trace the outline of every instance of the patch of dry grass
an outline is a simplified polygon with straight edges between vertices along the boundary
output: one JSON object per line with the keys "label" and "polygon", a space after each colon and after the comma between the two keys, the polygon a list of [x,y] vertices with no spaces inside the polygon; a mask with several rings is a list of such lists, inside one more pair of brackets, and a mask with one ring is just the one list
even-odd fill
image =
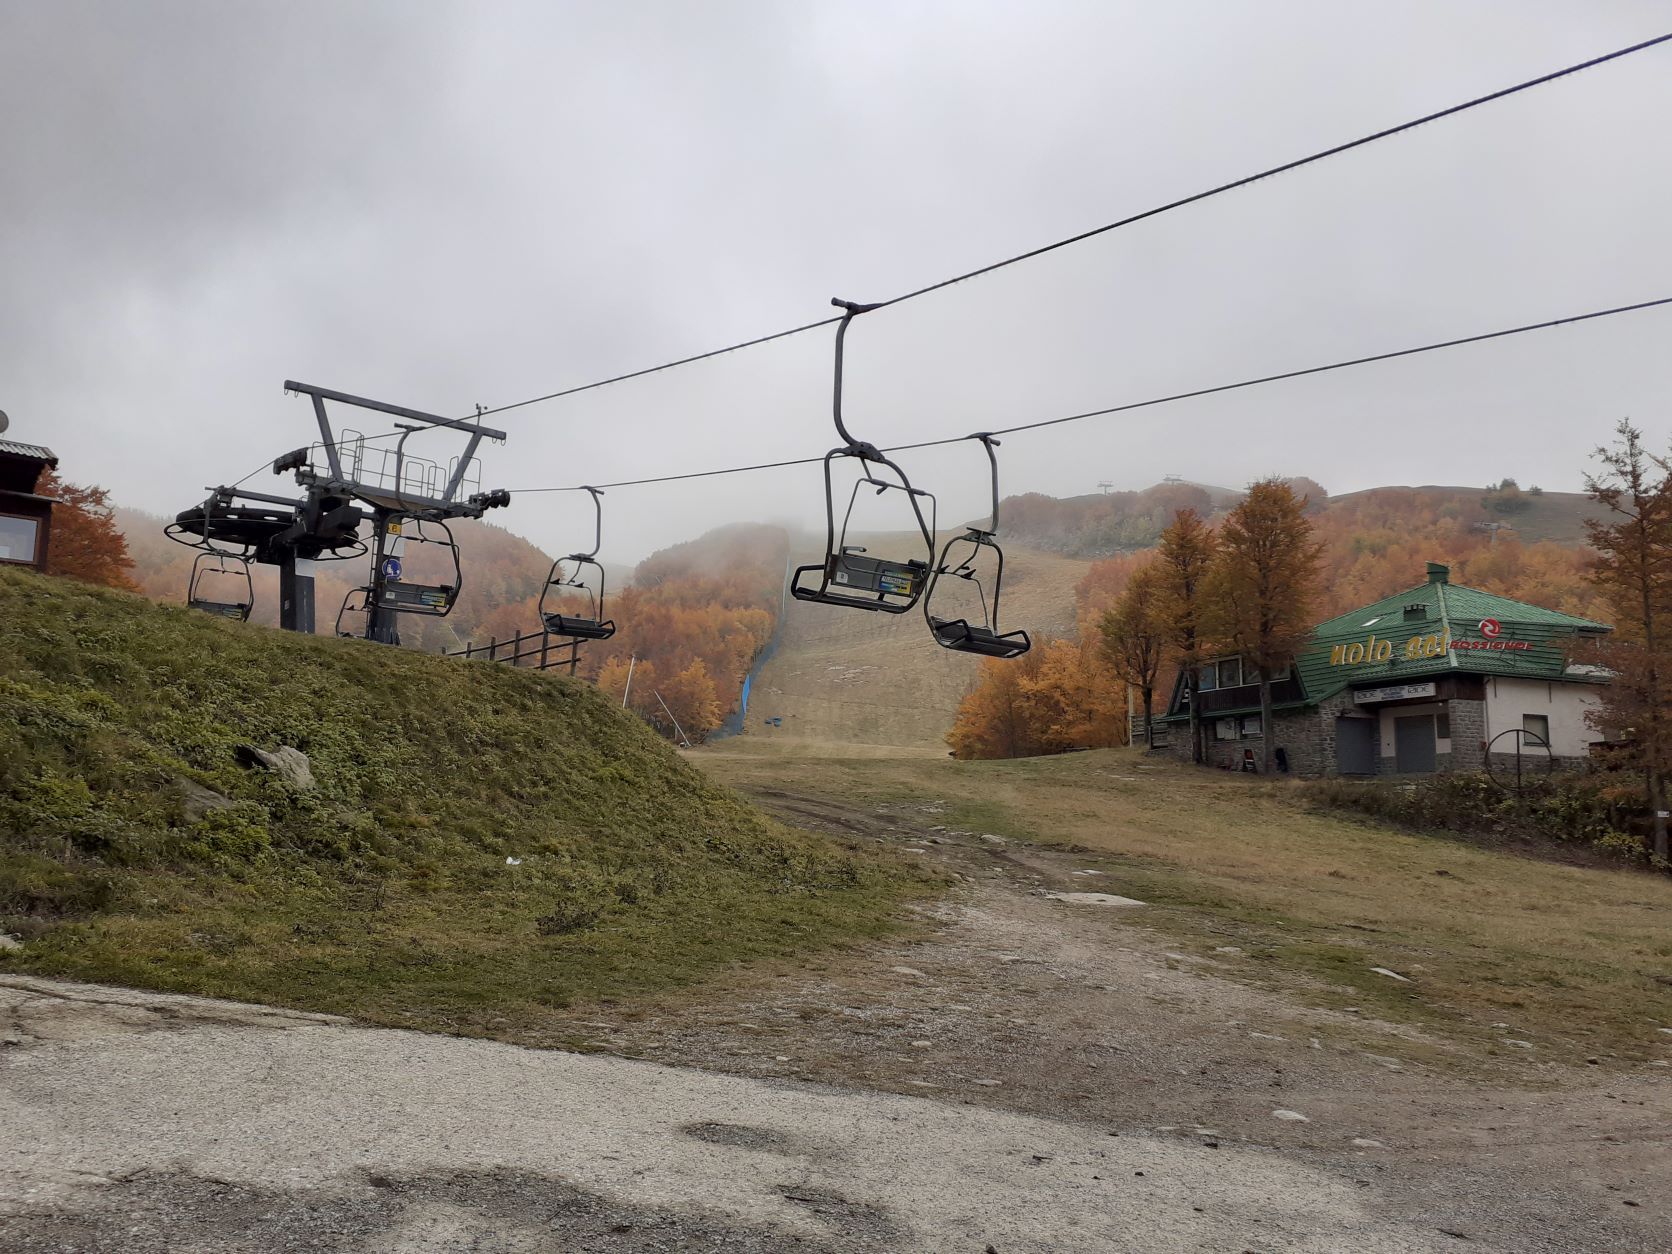
{"label": "patch of dry grass", "polygon": [[[1672,879],[1648,873],[1554,864],[1309,810],[1292,790],[1222,772],[1197,770],[1124,749],[1010,762],[955,762],[947,759],[758,755],[736,751],[706,760],[712,772],[740,787],[784,788],[858,803],[945,802],[949,826],[1084,850],[1087,866],[1107,871],[1106,887],[1152,903],[1140,921],[1205,954],[1236,945],[1233,970],[1252,982],[1284,986],[1317,1006],[1358,1006],[1501,1054],[1526,1052],[1504,1040],[1532,1040],[1537,1059],[1601,1056],[1672,1060],[1672,1038],[1657,1029],[1672,1025]],[[1408,983],[1375,973],[1376,966],[1401,973]]]}

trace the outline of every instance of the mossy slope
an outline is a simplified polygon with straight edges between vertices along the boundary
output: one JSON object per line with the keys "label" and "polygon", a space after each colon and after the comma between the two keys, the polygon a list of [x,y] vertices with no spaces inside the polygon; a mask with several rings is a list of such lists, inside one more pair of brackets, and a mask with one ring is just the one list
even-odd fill
{"label": "mossy slope", "polygon": [[[582,682],[349,641],[294,636],[28,573],[0,572],[0,929],[25,936],[24,948],[0,954],[0,967],[340,1011],[387,1022],[542,1038],[550,1007],[695,979],[718,965],[871,933],[887,927],[897,899],[926,885],[908,868],[776,824],[690,766],[653,733]],[[238,745],[297,747],[309,755],[317,786],[304,791],[234,760]],[[192,820],[190,785],[212,789],[230,802]]]}

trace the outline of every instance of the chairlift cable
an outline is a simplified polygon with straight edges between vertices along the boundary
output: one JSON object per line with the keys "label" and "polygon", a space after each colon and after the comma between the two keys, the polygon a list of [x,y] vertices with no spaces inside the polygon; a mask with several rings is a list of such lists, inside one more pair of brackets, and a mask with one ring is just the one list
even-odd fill
{"label": "chairlift cable", "polygon": [[[874,304],[873,308],[887,308],[1161,215],[1336,156],[1672,41],[1670,32],[1547,73],[1292,160],[930,284]],[[838,315],[671,361],[495,407],[476,409],[469,417],[480,418],[562,398],[681,367],[838,323]]]}
{"label": "chairlift cable", "polygon": [[[1452,339],[1177,393],[989,431],[989,435],[1007,435],[1177,402],[1457,347],[1639,311],[1672,305],[1672,296]],[[594,485],[602,489],[633,487],[822,463],[822,456],[811,457],[642,478]],[[945,446],[979,438],[975,435],[960,435],[889,447],[883,451],[890,453]],[[588,490],[582,485],[514,489],[514,495]]]}

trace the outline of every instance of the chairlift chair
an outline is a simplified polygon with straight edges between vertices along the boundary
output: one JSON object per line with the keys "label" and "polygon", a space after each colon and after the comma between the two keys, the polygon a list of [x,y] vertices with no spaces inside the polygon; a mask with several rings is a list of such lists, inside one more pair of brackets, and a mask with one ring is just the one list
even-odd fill
{"label": "chairlift chair", "polygon": [[[834,424],[844,444],[827,452],[823,462],[827,520],[826,554],[822,562],[796,568],[790,585],[795,599],[843,607],[897,614],[911,610],[924,593],[934,555],[934,495],[912,486],[904,471],[872,444],[856,440],[844,425],[842,410],[844,343],[852,318],[877,307],[838,300],[831,302],[845,311],[836,333],[833,402]],[[924,558],[872,557],[863,546],[848,543],[850,524],[861,486],[874,487],[876,496],[892,490],[905,493],[924,544]],[[845,458],[859,458],[863,473],[855,483],[839,531],[836,523],[833,472],[837,460]],[[928,501],[929,517],[925,519],[922,502]],[[893,478],[879,477],[885,469]],[[816,575],[816,583],[802,577]]]}
{"label": "chairlift chair", "polygon": [[195,557],[189,582],[187,603],[189,607],[220,617],[247,622],[253,609],[254,595],[248,557],[209,547]]}
{"label": "chairlift chair", "polygon": [[[371,605],[374,592],[370,585],[350,589],[345,595],[338,611],[334,626],[334,634],[340,638],[360,638],[361,634],[344,629],[344,620],[346,615],[368,613]],[[353,603],[356,597],[360,598],[358,604]]]}
{"label": "chairlift chair", "polygon": [[[950,650],[1003,659],[1018,657],[1027,652],[1032,644],[1025,629],[1002,634],[999,629],[999,607],[1005,556],[996,541],[999,494],[995,446],[999,443],[990,433],[978,433],[969,438],[980,440],[991,464],[992,512],[988,529],[969,527],[964,534],[948,540],[929,578],[924,605],[925,618],[937,643]],[[942,576],[961,578],[974,584],[982,608],[981,623],[971,622],[968,617],[948,619],[934,614],[935,592]],[[975,566],[983,549],[991,549],[996,560],[990,603]],[[953,549],[960,544],[970,548],[955,565],[949,560]]]}
{"label": "chairlift chair", "polygon": [[[375,604],[379,610],[439,617],[446,616],[456,604],[462,585],[462,572],[459,548],[447,523],[441,519],[418,512],[390,513],[381,529],[373,583]],[[427,545],[446,550],[452,564],[453,578],[449,583],[425,584],[407,581],[403,578],[406,555],[391,552],[394,540],[417,546]],[[439,528],[440,536],[427,533],[426,527]]]}
{"label": "chairlift chair", "polygon": [[[585,486],[595,508],[595,543],[591,552],[570,554],[553,562],[537,610],[547,634],[582,640],[604,640],[614,635],[617,626],[605,616],[605,570],[595,558],[601,547],[601,489]],[[560,608],[546,609],[554,588],[574,590],[585,593],[589,612],[585,615],[566,613]],[[570,564],[565,578],[564,563]],[[596,593],[590,584],[593,579],[596,583]],[[591,576],[584,574],[589,568]]]}

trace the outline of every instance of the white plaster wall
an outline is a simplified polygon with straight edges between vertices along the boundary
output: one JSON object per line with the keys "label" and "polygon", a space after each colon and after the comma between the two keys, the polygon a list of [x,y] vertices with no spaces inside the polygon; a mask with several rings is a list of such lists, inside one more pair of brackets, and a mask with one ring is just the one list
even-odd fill
{"label": "white plaster wall", "polygon": [[[1549,718],[1551,751],[1555,756],[1585,757],[1591,744],[1602,737],[1585,724],[1585,712],[1598,702],[1598,694],[1595,685],[1504,677],[1493,677],[1486,680],[1487,741],[1504,730],[1521,727],[1523,714],[1543,715]],[[1500,751],[1510,751],[1507,743],[1498,747]]]}
{"label": "white plaster wall", "polygon": [[[1426,715],[1438,715],[1447,711],[1447,703],[1440,702],[1386,707],[1379,710],[1380,753],[1382,757],[1390,759],[1396,757],[1395,718],[1410,717]],[[1447,738],[1436,738],[1436,753],[1441,754],[1451,753],[1451,741]]]}

